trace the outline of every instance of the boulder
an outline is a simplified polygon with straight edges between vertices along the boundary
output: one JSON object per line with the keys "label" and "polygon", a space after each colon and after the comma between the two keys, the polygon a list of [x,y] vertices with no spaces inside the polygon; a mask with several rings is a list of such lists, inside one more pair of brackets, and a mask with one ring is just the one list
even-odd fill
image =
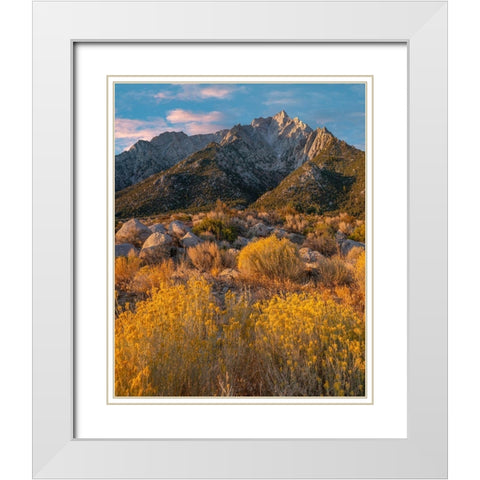
{"label": "boulder", "polygon": [[115,247],[115,257],[125,256],[126,257],[130,255],[138,255],[138,250],[133,244],[129,243],[122,243],[120,244],[116,244]]}
{"label": "boulder", "polygon": [[132,218],[124,224],[118,231],[115,236],[116,243],[120,244],[123,243],[130,243],[137,247],[141,247],[145,241],[152,233],[150,229],[138,220],[134,218]]}
{"label": "boulder", "polygon": [[139,256],[141,258],[149,263],[156,263],[163,260],[163,259],[171,257],[174,249],[173,244],[173,240],[170,235],[156,232],[157,233],[152,233],[144,243]]}
{"label": "boulder", "polygon": [[181,238],[180,243],[185,248],[189,247],[193,247],[201,243],[201,239],[194,234],[190,232],[188,232]]}
{"label": "boulder", "polygon": [[191,232],[191,229],[182,222],[178,220],[174,220],[169,224],[168,229],[168,233],[178,238],[182,238],[183,237],[189,232]]}
{"label": "boulder", "polygon": [[266,225],[262,222],[258,222],[250,228],[250,233],[251,231],[252,236],[259,237],[265,237],[269,236],[269,235],[273,229],[273,227],[270,227]]}
{"label": "boulder", "polygon": [[324,256],[318,252],[310,249],[306,247],[302,247],[304,248],[299,249],[299,253],[302,260],[307,263],[314,263],[319,261],[324,258]]}
{"label": "boulder", "polygon": [[151,234],[144,243],[142,248],[148,248],[160,246],[169,246],[173,244],[173,239],[169,234],[156,232]]}
{"label": "boulder", "polygon": [[278,228],[273,228],[275,229],[271,232],[275,235],[280,239],[285,237],[289,234],[288,233],[286,230]]}
{"label": "boulder", "polygon": [[164,225],[160,223],[159,223],[152,225],[149,227],[152,233],[167,233],[167,231]]}
{"label": "boulder", "polygon": [[341,231],[339,229],[335,235],[335,240],[340,244],[347,240],[347,236]]}
{"label": "boulder", "polygon": [[360,242],[355,241],[347,238],[345,234],[339,230],[335,235],[335,239],[339,245],[340,253],[345,257],[353,248],[357,247],[365,249],[365,244]]}
{"label": "boulder", "polygon": [[298,244],[298,245],[302,245],[303,244],[305,240],[305,236],[295,233],[291,233],[286,236],[287,240],[288,239],[292,242]]}
{"label": "boulder", "polygon": [[346,239],[346,240],[339,244],[341,255],[346,256],[353,248],[358,247],[364,249],[365,249],[365,244],[360,242],[355,241],[350,239]]}
{"label": "boulder", "polygon": [[240,249],[248,245],[249,241],[247,238],[240,236],[238,236],[233,243],[233,247]]}
{"label": "boulder", "polygon": [[315,251],[311,251],[311,257],[310,257],[312,262],[319,262],[326,257],[319,252]]}

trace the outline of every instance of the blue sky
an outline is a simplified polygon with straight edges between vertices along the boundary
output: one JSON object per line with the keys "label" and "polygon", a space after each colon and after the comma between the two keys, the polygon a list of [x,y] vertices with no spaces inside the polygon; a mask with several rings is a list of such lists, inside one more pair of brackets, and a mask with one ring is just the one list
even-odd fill
{"label": "blue sky", "polygon": [[139,84],[124,84],[116,83],[115,88],[115,148],[116,154],[128,148],[140,139],[147,140],[165,131],[182,131],[190,135],[201,133],[208,133],[231,127],[236,124],[250,124],[254,118],[272,116],[284,109],[291,118],[297,117],[314,129],[325,126],[337,137],[363,150],[365,143],[365,89],[363,84],[283,84],[279,83],[263,84]]}

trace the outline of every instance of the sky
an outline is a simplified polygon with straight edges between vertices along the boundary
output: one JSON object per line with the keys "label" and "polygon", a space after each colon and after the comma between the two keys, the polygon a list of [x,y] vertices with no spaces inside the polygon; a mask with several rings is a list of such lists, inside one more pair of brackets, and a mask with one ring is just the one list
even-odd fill
{"label": "sky", "polygon": [[272,116],[284,109],[291,118],[297,117],[313,129],[326,126],[336,137],[363,150],[365,145],[365,89],[363,84],[283,84],[279,83],[261,84],[248,83],[238,84],[190,84],[127,84],[115,83],[115,152],[119,153],[129,148],[138,140],[148,140],[164,131],[182,131],[189,135],[213,132],[231,127],[237,124],[250,124],[254,118]]}

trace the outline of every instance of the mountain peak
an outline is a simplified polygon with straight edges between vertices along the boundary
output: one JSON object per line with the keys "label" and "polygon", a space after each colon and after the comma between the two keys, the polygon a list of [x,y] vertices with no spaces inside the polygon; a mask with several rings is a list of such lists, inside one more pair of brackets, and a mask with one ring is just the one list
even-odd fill
{"label": "mountain peak", "polygon": [[320,128],[319,126],[317,129],[317,130],[319,133],[323,133],[333,135],[327,128],[325,125],[324,127]]}
{"label": "mountain peak", "polygon": [[290,118],[285,110],[282,109],[281,111],[272,117],[274,119],[278,121],[282,120],[290,119]]}

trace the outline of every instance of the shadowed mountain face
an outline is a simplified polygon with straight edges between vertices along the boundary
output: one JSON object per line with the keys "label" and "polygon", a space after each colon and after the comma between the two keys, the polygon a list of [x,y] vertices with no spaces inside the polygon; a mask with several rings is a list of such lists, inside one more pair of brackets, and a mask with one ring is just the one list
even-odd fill
{"label": "shadowed mountain face", "polygon": [[[250,125],[237,125],[230,129],[207,135],[188,136],[182,133],[164,133],[148,142],[138,142],[130,150],[116,156],[116,182],[120,187],[130,182],[129,186],[116,193],[116,215],[120,218],[131,216],[143,216],[176,210],[211,207],[218,198],[230,204],[246,206],[256,201],[255,206],[261,208],[276,208],[294,204],[306,211],[312,208],[316,211],[330,211],[352,204],[363,212],[364,198],[364,153],[337,139],[326,128],[313,130],[297,118],[292,119],[283,111],[272,117],[254,119]],[[199,148],[194,147],[211,138],[215,138]],[[190,149],[194,151],[179,158]]]}
{"label": "shadowed mountain face", "polygon": [[115,190],[118,191],[143,180],[154,174],[167,169],[171,167],[194,152],[202,149],[211,142],[219,142],[228,130],[224,130],[211,134],[197,135],[189,136],[182,132],[165,132],[155,137],[150,141],[141,140],[137,142],[129,149],[115,156]]}

